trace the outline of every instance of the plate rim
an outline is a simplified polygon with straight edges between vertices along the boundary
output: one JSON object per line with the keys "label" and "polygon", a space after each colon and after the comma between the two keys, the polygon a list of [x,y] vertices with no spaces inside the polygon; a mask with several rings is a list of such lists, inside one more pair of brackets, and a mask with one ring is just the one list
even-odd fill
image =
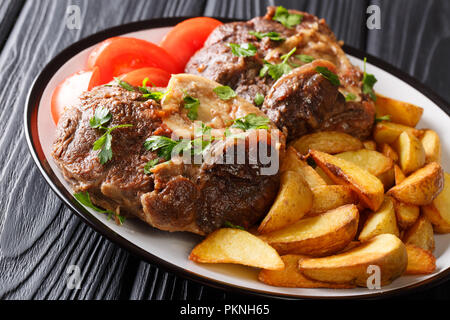
{"label": "plate rim", "polygon": [[[212,287],[240,294],[254,295],[266,298],[291,299],[359,299],[392,297],[406,292],[411,293],[438,285],[450,277],[450,267],[431,277],[403,287],[390,290],[363,294],[348,294],[341,296],[316,296],[276,293],[264,290],[253,289],[209,278],[200,274],[188,270],[162,259],[139,247],[103,224],[75,200],[73,196],[65,189],[50,167],[43,154],[37,134],[37,112],[42,94],[49,81],[65,62],[83,50],[110,37],[153,28],[169,27],[191,17],[176,17],[149,19],[120,25],[100,31],[77,41],[60,52],[45,65],[33,81],[25,103],[23,123],[27,145],[36,166],[52,190],[61,200],[67,206],[85,223],[106,238],[137,257],[167,270],[181,277]],[[367,57],[371,64],[378,67],[415,88],[432,101],[450,117],[450,104],[442,98],[427,86],[401,70],[388,63],[361,50],[344,44],[344,51],[349,54],[360,59]],[[218,17],[213,17],[223,22],[241,21],[243,20]]]}

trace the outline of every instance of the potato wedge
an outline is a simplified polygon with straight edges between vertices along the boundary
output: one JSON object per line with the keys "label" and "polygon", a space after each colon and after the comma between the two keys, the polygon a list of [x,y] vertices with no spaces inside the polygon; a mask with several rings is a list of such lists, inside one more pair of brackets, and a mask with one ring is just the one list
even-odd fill
{"label": "potato wedge", "polygon": [[423,108],[417,106],[409,103],[400,101],[378,94],[375,104],[377,117],[378,116],[390,115],[390,121],[412,127],[415,127],[420,120],[423,113]]}
{"label": "potato wedge", "polygon": [[434,230],[439,233],[450,233],[450,173],[444,173],[445,181],[443,190],[429,205],[422,207],[422,212],[426,215],[433,225]]}
{"label": "potato wedge", "polygon": [[433,252],[435,247],[435,242],[432,224],[429,220],[425,215],[421,215],[414,225],[406,231],[403,237],[403,242],[406,244],[412,244],[428,251]]}
{"label": "potato wedge", "polygon": [[362,242],[366,241],[380,234],[388,233],[393,234],[399,237],[399,231],[397,225],[396,218],[394,210],[393,200],[389,197],[385,197],[384,201],[381,207],[375,212],[370,213],[358,238]]}
{"label": "potato wedge", "polygon": [[280,229],[299,220],[311,209],[313,201],[313,195],[306,182],[302,176],[298,172],[292,171],[287,171],[281,174],[280,190],[270,210],[259,226],[258,232],[265,233]]}
{"label": "potato wedge", "polygon": [[318,186],[327,185],[327,184],[315,170],[299,157],[301,156],[298,153],[293,147],[289,147],[286,151],[286,154],[281,167],[280,172],[291,171],[295,171],[301,174],[304,178],[310,188],[313,188]]}
{"label": "potato wedge", "polygon": [[419,217],[420,213],[420,209],[418,206],[404,203],[399,201],[394,198],[394,208],[397,219],[398,226],[403,230],[408,228],[412,226],[417,220]]}
{"label": "potato wedge", "polygon": [[299,272],[298,268],[298,264],[299,260],[304,258],[307,256],[295,255],[285,255],[281,257],[286,267],[282,270],[268,270],[264,269],[259,272],[258,279],[262,282],[269,285],[283,287],[308,288],[332,288],[336,289],[341,288],[353,288],[354,286],[344,284],[340,284],[328,283],[317,281],[311,280],[307,278]]}
{"label": "potato wedge", "polygon": [[359,213],[355,205],[345,205],[315,217],[305,218],[283,229],[279,230],[260,236],[260,238],[268,243],[281,254],[297,254],[313,256],[321,256],[334,253],[339,251],[346,247],[355,237],[358,225]]}
{"label": "potato wedge", "polygon": [[387,157],[391,159],[395,162],[398,162],[399,158],[399,157],[396,151],[389,145],[385,143],[383,143],[380,147],[380,152]]}
{"label": "potato wedge", "polygon": [[366,140],[368,141],[364,141],[363,144],[364,148],[370,150],[376,150],[377,146],[375,141],[371,140]]}
{"label": "potato wedge", "polygon": [[378,178],[382,182],[386,189],[391,187],[394,183],[394,163],[391,159],[376,151],[364,149],[360,150],[341,153],[334,155],[337,157],[351,162],[366,170]]}
{"label": "potato wedge", "polygon": [[400,124],[387,121],[383,121],[376,124],[374,129],[373,136],[377,144],[382,144],[384,143],[391,144],[396,141],[402,132],[406,131],[417,137],[421,137],[422,133],[418,130],[414,128],[406,126]]}
{"label": "potato wedge", "polygon": [[366,287],[368,278],[371,274],[367,272],[370,265],[375,265],[379,267],[381,271],[381,285],[389,284],[393,280],[403,274],[407,266],[408,260],[406,248],[402,241],[392,234],[380,234],[357,247],[337,255],[319,258],[306,258],[299,261],[299,269],[301,273],[312,280],[335,283],[348,284]]}
{"label": "potato wedge", "polygon": [[409,176],[399,184],[390,189],[387,194],[392,196],[402,202],[415,205],[428,205],[437,197],[444,187],[444,176],[442,168],[438,163],[433,162],[416,171]]}
{"label": "potato wedge", "polygon": [[426,159],[426,163],[435,162],[440,163],[441,161],[441,148],[440,139],[438,135],[435,131],[431,130],[425,130],[422,139],[421,137],[421,142],[423,146],[425,153]]}
{"label": "potato wedge", "polygon": [[217,230],[210,234],[200,243],[194,247],[190,254],[189,259],[196,262],[205,263],[227,263],[240,264],[248,266],[273,270],[280,270],[284,268],[284,264],[277,252],[265,242],[248,232],[241,229],[223,228]]}
{"label": "potato wedge", "polygon": [[407,175],[422,167],[425,163],[425,152],[421,142],[419,139],[407,132],[402,132],[399,137],[394,144],[394,148],[395,148],[399,156],[399,164],[403,172]]}
{"label": "potato wedge", "polygon": [[334,131],[324,131],[310,134],[303,136],[292,143],[292,146],[303,155],[308,154],[309,150],[313,149],[317,150],[331,154],[334,154],[346,151],[358,150],[363,148],[362,142],[358,139],[352,136],[345,133]]}
{"label": "potato wedge", "polygon": [[306,216],[312,216],[332,210],[344,205],[349,204],[353,204],[357,203],[358,199],[356,195],[353,191],[349,186],[339,185],[327,185],[323,186],[319,186],[311,189],[313,196],[313,203],[312,207]]}
{"label": "potato wedge", "polygon": [[402,181],[406,179],[406,177],[402,170],[401,169],[398,165],[394,165],[394,170],[395,184],[397,185],[402,182]]}
{"label": "potato wedge", "polygon": [[326,183],[326,184],[331,185],[336,185],[334,181],[319,167],[317,166],[315,169],[315,170],[319,175]]}
{"label": "potato wedge", "polygon": [[408,257],[408,261],[407,268],[405,274],[413,275],[418,274],[429,274],[434,272],[436,268],[436,259],[433,254],[429,251],[416,246],[411,244],[406,244],[406,248]]}
{"label": "potato wedge", "polygon": [[363,204],[374,211],[378,210],[382,203],[384,198],[384,187],[381,181],[373,175],[352,162],[315,150],[311,150],[310,155],[315,161],[318,166],[335,182],[342,185],[349,185],[356,193]]}

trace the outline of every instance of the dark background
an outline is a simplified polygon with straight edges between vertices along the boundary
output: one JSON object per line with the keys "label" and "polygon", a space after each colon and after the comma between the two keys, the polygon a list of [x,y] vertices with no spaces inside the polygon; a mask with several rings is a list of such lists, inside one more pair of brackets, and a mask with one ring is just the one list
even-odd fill
{"label": "dark background", "polygon": [[[0,0],[0,252],[0,299],[171,299],[218,300],[244,297],[239,295],[203,286],[176,276],[165,270],[136,258],[95,232],[67,209],[46,184],[31,159],[25,141],[22,121],[24,105],[31,83],[43,68],[57,53],[78,40],[101,30],[128,22],[161,17],[186,16],[212,16],[245,19],[264,14],[266,5],[280,5],[310,12],[326,19],[338,38],[353,46],[383,59],[413,76],[430,87],[450,102],[450,0],[396,0],[382,1],[356,0],[230,1],[208,0],[155,0],[151,1],[131,0],[70,1],[60,0]],[[450,299],[450,281],[436,287],[402,297]],[[80,5],[83,22],[80,30],[70,30],[65,27],[65,9],[72,4]],[[84,276],[80,290],[68,290],[66,286],[68,265],[79,265]],[[366,25],[366,9],[372,3],[381,7],[381,30],[367,30]]]}

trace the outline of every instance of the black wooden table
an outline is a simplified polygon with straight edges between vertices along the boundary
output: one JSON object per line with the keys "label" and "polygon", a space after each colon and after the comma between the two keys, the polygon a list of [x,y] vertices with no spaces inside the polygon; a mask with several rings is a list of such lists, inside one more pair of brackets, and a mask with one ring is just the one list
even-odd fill
{"label": "black wooden table", "polygon": [[[275,4],[310,12],[326,19],[338,38],[353,46],[379,57],[412,75],[432,88],[450,102],[450,1],[396,0],[377,1],[325,0],[316,1],[310,0],[273,1],[217,0],[93,0],[89,1],[75,0],[0,0],[0,180],[0,299],[170,299],[219,300],[240,297],[235,294],[203,286],[173,275],[165,270],[141,261],[93,231],[68,210],[49,188],[33,163],[26,146],[22,124],[24,104],[31,83],[47,62],[63,49],[78,40],[106,28],[128,22],[160,17],[185,16],[212,16],[245,19],[264,14],[266,6]],[[450,299],[450,281],[434,288],[408,295],[408,297]],[[66,26],[64,17],[68,5],[78,5],[81,10],[82,23],[80,29],[69,30]],[[366,9],[373,3],[381,8],[381,30],[366,29]],[[80,290],[70,290],[66,288],[68,266],[74,264],[81,268],[83,276]]]}

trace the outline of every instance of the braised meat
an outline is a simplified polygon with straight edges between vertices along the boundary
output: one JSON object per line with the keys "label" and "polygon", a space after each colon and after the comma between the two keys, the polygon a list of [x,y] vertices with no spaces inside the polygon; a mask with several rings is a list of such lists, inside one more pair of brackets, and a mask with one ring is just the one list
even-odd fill
{"label": "braised meat", "polygon": [[[238,118],[252,113],[266,117],[262,112],[243,99],[238,97],[226,101],[219,99],[212,90],[220,84],[192,75],[175,75],[168,86],[169,93],[160,103],[146,98],[138,91],[129,91],[115,85],[98,87],[82,95],[79,104],[65,112],[58,124],[53,150],[53,156],[67,180],[71,182],[75,192],[88,192],[93,204],[122,214],[136,216],[158,229],[172,231],[188,231],[200,234],[207,234],[229,222],[233,224],[248,227],[260,220],[267,211],[275,197],[279,186],[278,168],[269,172],[261,173],[269,165],[254,156],[253,148],[265,147],[277,161],[284,148],[284,137],[273,124],[268,123],[268,129],[242,131],[234,128],[229,131],[240,137],[224,136],[224,131]],[[187,94],[199,100],[197,122],[209,127],[215,139],[210,145],[209,161],[186,163],[182,158],[165,161],[157,151],[144,148],[145,140],[153,136],[180,137],[191,139],[194,133],[194,121],[190,120],[182,101]],[[112,159],[103,164],[99,161],[99,150],[94,150],[93,145],[104,133],[104,129],[93,128],[90,122],[97,108],[105,108],[111,114],[110,121],[104,125],[110,128],[120,125],[132,125],[111,130]],[[160,160],[151,173],[145,172],[144,167],[152,158]],[[244,161],[226,161],[230,155],[243,156]],[[276,144],[268,137],[268,133],[277,137]],[[240,147],[243,152],[230,152]]]}
{"label": "braised meat", "polygon": [[[237,22],[225,24],[216,28],[209,37],[204,47],[193,56],[186,66],[186,72],[203,76],[231,87],[241,96],[252,102],[258,93],[272,100],[265,103],[263,109],[272,121],[287,133],[288,140],[292,140],[306,133],[323,130],[336,130],[343,131],[363,139],[370,135],[375,116],[374,105],[370,98],[361,92],[363,74],[358,68],[352,65],[324,20],[304,12],[289,10],[289,12],[303,15],[302,22],[291,29],[272,19],[275,13],[275,7],[269,7],[266,16],[258,17],[246,22]],[[286,75],[276,80],[268,74],[261,76],[260,71],[265,63],[278,64],[282,62],[282,57],[295,48],[295,53],[287,61],[297,75],[304,71],[297,71],[296,67],[308,64],[297,56],[304,55],[317,59],[326,60],[335,66],[331,67],[341,79],[339,88],[331,88],[320,75],[315,76],[307,72],[311,76],[301,76],[303,83],[293,84],[297,77]],[[235,56],[230,47],[230,43],[255,45],[257,52],[254,56]],[[275,32],[286,40],[276,41],[266,37],[259,39],[251,34],[252,30],[260,33]],[[356,98],[352,101],[346,102],[344,98],[348,93]],[[294,85],[295,89],[285,92],[286,86],[281,83]],[[294,99],[299,109],[295,114],[294,120],[290,118],[295,107]],[[281,101],[273,101],[274,97],[283,97]],[[324,110],[317,110],[323,107],[323,103],[327,104]],[[314,104],[321,100],[321,107]],[[305,89],[307,85],[307,93],[299,92]],[[333,109],[333,114],[325,114]],[[324,87],[330,87],[332,93]],[[282,93],[275,93],[281,89]]]}

